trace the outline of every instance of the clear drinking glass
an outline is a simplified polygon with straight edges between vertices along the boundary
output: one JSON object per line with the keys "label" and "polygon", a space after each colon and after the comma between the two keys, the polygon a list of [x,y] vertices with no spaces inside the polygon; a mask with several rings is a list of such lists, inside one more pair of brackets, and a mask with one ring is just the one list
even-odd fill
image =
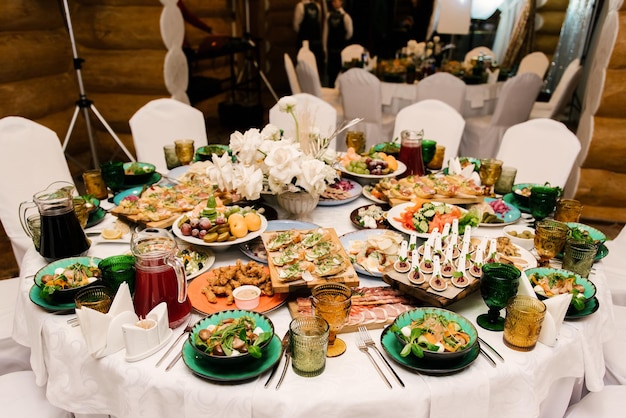
{"label": "clear drinking glass", "polygon": [[325,369],[327,347],[330,327],[326,320],[317,316],[301,316],[292,320],[289,326],[290,345],[292,360],[292,367],[296,374],[306,377],[312,377],[320,375]]}

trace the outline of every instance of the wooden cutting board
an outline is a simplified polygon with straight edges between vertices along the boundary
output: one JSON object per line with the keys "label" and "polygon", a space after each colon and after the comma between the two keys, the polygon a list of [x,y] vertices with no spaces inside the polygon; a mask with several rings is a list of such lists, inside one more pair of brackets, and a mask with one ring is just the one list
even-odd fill
{"label": "wooden cutting board", "polygon": [[178,219],[181,215],[181,213],[175,214],[168,218],[163,220],[157,221],[149,221],[139,220],[137,215],[129,215],[121,213],[116,212],[113,209],[110,213],[126,221],[152,228],[168,228],[173,225],[176,219]]}
{"label": "wooden cutting board", "polygon": [[445,196],[438,197],[436,196],[430,199],[415,199],[411,200],[399,199],[393,198],[389,199],[389,205],[394,206],[409,202],[419,203],[422,202],[439,202],[451,204],[471,204],[480,203],[484,201],[484,196],[473,196],[443,197]]}
{"label": "wooden cutting board", "polygon": [[[350,261],[350,259],[344,249],[334,228],[321,228],[329,233],[331,240],[336,244],[339,254],[343,256],[347,265],[345,270],[336,275],[321,278],[317,278],[308,282],[301,279],[291,282],[285,282],[279,278],[279,271],[276,265],[272,261],[271,252],[268,252],[268,264],[270,271],[270,275],[274,291],[278,293],[288,293],[304,289],[309,289],[321,284],[331,282],[336,282],[343,283],[350,287],[354,287],[359,285],[359,278]],[[271,232],[266,232],[261,235],[264,244],[267,244],[268,240],[277,232],[272,230]],[[303,230],[299,232],[304,234],[313,230]]]}

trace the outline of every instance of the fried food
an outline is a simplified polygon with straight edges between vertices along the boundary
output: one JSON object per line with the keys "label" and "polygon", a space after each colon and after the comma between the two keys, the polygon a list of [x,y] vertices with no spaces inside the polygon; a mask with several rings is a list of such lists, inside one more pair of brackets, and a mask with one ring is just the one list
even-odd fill
{"label": "fried food", "polygon": [[253,285],[261,288],[261,294],[270,297],[274,295],[269,273],[265,266],[254,261],[244,264],[238,259],[235,265],[220,267],[212,270],[213,275],[206,275],[207,285],[200,290],[206,296],[208,303],[218,303],[218,297],[226,297],[226,304],[230,305],[234,303],[233,290],[238,287],[244,285]]}

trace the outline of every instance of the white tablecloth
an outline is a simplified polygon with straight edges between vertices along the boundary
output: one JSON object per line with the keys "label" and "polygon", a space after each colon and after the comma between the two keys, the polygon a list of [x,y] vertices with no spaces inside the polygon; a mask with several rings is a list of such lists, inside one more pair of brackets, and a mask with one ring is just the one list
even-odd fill
{"label": "white tablecloth", "polygon": [[[28,297],[33,275],[46,262],[32,249],[24,258],[13,336],[21,344],[32,347],[32,364],[40,385],[47,383],[47,397],[55,405],[70,411],[88,414],[102,413],[122,417],[222,416],[227,417],[306,417],[314,415],[352,417],[383,416],[448,417],[454,415],[492,417],[509,417],[560,416],[566,407],[575,382],[584,376],[588,388],[593,391],[601,388],[604,369],[601,345],[611,331],[612,324],[610,295],[606,289],[602,268],[597,268],[592,280],[597,284],[600,309],[595,314],[576,321],[568,321],[562,329],[557,343],[553,348],[540,344],[529,353],[513,351],[502,343],[502,334],[478,328],[480,336],[502,354],[506,361],[493,368],[481,355],[464,371],[448,376],[424,376],[394,365],[407,387],[402,389],[389,375],[393,390],[385,386],[366,357],[355,346],[355,334],[341,334],[349,347],[345,355],[327,360],[327,368],[320,377],[303,378],[289,370],[280,391],[273,390],[277,376],[269,390],[263,387],[268,373],[253,380],[236,384],[221,384],[197,378],[180,360],[170,372],[154,366],[166,348],[145,359],[130,364],[124,360],[124,351],[96,360],[87,353],[85,341],[79,327],[72,328],[66,323],[69,316],[51,314],[32,303]],[[322,226],[335,228],[339,235],[355,230],[348,218],[353,209],[371,202],[362,197],[342,206],[319,207],[312,213],[312,221]],[[475,294],[448,307],[473,321],[487,309],[479,294]],[[278,335],[285,334],[291,318],[286,306],[269,313]],[[90,248],[90,255],[102,257],[127,251],[128,245],[98,244]],[[216,266],[232,264],[237,258],[247,259],[237,248],[216,252]],[[494,236],[499,234],[499,228],[478,228],[476,235]],[[380,279],[361,277],[361,286],[375,286],[384,284]],[[372,330],[373,337],[379,342],[381,330]],[[182,327],[174,331],[174,337],[182,333]],[[560,388],[564,396],[552,396]]]}
{"label": "white tablecloth", "polygon": [[[491,84],[467,85],[464,104],[461,112],[463,117],[473,117],[489,115],[494,112],[496,102],[500,91],[504,83],[500,82]],[[385,113],[397,114],[399,110],[417,101],[417,96],[418,82],[411,84],[401,83],[381,82],[381,100],[383,107]]]}

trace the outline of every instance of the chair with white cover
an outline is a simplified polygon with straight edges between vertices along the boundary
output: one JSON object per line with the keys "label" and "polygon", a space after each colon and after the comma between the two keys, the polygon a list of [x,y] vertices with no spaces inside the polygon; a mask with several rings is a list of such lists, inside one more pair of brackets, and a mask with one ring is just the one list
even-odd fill
{"label": "chair with white cover", "polygon": [[[603,344],[603,351],[605,366],[605,372],[604,381],[605,385],[622,385],[626,385],[626,363],[624,360],[624,352],[626,352],[626,334],[622,331],[624,322],[626,319],[626,306],[612,305],[614,317],[615,330],[611,333],[612,337]],[[624,257],[623,253],[618,256]]]}
{"label": "chair with white cover", "polygon": [[488,57],[490,57],[492,61],[495,60],[495,54],[490,48],[483,46],[478,46],[467,52],[464,58],[464,64],[467,65],[471,64],[472,59],[479,57],[481,55]]}
{"label": "chair with white cover", "polygon": [[[309,128],[313,127],[317,129],[322,137],[327,137],[334,132],[337,126],[337,113],[333,106],[321,99],[308,93],[299,93],[291,96],[298,102],[295,108],[296,117],[298,120],[300,129],[304,128],[303,124],[307,124]],[[284,112],[280,110],[277,103],[269,111],[269,123],[283,130],[285,137],[294,138],[296,129],[295,122],[291,114]],[[336,143],[331,143],[329,148],[334,149]]]}
{"label": "chair with white cover", "polygon": [[337,112],[337,118],[340,123],[343,119],[343,110],[340,99],[339,90],[335,88],[326,88],[321,86],[321,82],[316,69],[307,61],[303,61],[299,60],[296,67],[296,72],[300,85],[302,93],[307,93],[320,98],[334,107]]}
{"label": "chair with white cover", "polygon": [[200,110],[172,98],[161,98],[150,101],[134,113],[129,122],[138,161],[151,163],[155,165],[158,172],[167,173],[168,169],[165,160],[163,148],[166,145],[172,145],[176,139],[193,139],[195,148],[207,145],[207,136],[204,115]]}
{"label": "chair with white cover", "polygon": [[17,343],[12,337],[14,317],[21,279],[16,277],[14,278],[0,280],[0,375],[27,370],[31,370],[30,359],[30,349]]}
{"label": "chair with white cover", "polygon": [[462,113],[465,98],[466,88],[466,84],[459,78],[447,72],[438,72],[419,81],[417,85],[417,102],[428,99],[435,99],[446,103],[455,109],[457,112]]}
{"label": "chair with white cover", "polygon": [[37,386],[35,382],[35,373],[31,370],[10,373],[0,376],[0,402],[2,405],[3,416],[10,417],[27,417],[56,418],[70,418],[75,415],[52,405],[46,398],[46,388]]}
{"label": "chair with white cover", "polygon": [[522,59],[518,68],[517,74],[521,74],[527,72],[533,72],[537,74],[541,79],[543,79],[548,68],[550,63],[548,58],[544,53],[540,51],[536,51],[526,55]]}
{"label": "chair with white cover", "polygon": [[286,52],[284,55],[284,61],[285,69],[289,83],[292,94],[297,94],[302,92],[297,76],[296,72],[295,67],[291,58]]}
{"label": "chair with white cover", "polygon": [[457,156],[459,147],[465,124],[465,121],[458,111],[443,101],[431,99],[432,100],[423,100],[408,106],[400,110],[396,116],[394,131],[392,138],[400,138],[401,131],[406,130],[424,131],[424,138],[435,140],[437,144],[445,146],[444,162],[442,166],[447,166],[447,161]]}
{"label": "chair with white cover", "polygon": [[496,158],[503,161],[504,165],[517,168],[516,183],[534,183],[541,184],[548,182],[553,186],[564,188],[581,148],[580,142],[577,136],[562,123],[551,119],[536,119],[517,124],[507,129],[502,139]]}
{"label": "chair with white cover", "polygon": [[620,416],[624,413],[624,400],[626,397],[626,386],[609,385],[597,392],[590,392],[578,402],[570,406],[565,413],[564,418],[612,418]]}
{"label": "chair with white cover", "polygon": [[310,50],[308,41],[304,40],[302,47],[298,51],[296,57],[296,61],[299,62],[304,61],[308,63],[311,67],[319,80],[321,75],[319,75],[317,59],[314,53]]}
{"label": "chair with white cover", "polygon": [[555,118],[563,112],[566,106],[572,98],[575,91],[582,76],[582,67],[578,58],[576,58],[567,66],[548,102],[535,102],[531,110],[530,119],[541,118]]}
{"label": "chair with white cover", "polygon": [[626,254],[626,227],[623,227],[619,234],[612,240],[607,240],[604,245],[609,249],[609,254],[602,261],[608,286],[611,292],[613,304],[626,307],[626,258],[622,255]]}
{"label": "chair with white cover", "polygon": [[[10,240],[18,266],[20,266],[25,253],[33,244],[31,239],[22,228],[18,211],[20,203],[26,201],[32,201],[34,194],[45,189],[53,182],[60,181],[74,184],[58,135],[50,129],[31,120],[17,116],[9,116],[0,119],[0,147],[4,150],[0,154],[0,176],[4,179],[0,188],[0,218],[7,235]],[[32,168],[24,175],[18,175],[28,168]]]}
{"label": "chair with white cover", "polygon": [[343,48],[341,52],[341,57],[342,63],[349,62],[356,58],[360,61],[362,59],[362,55],[365,51],[365,49],[362,45],[358,44],[352,44]]}
{"label": "chair with white cover", "polygon": [[466,118],[465,129],[459,151],[460,156],[480,158],[493,158],[498,151],[503,134],[511,126],[528,120],[529,114],[541,88],[542,81],[535,73],[524,73],[508,79],[504,84],[498,98],[493,115],[489,115]]}
{"label": "chair with white cover", "polygon": [[[381,82],[376,76],[361,68],[352,68],[339,76],[337,81],[341,94],[345,120],[351,120],[357,118],[364,118],[361,122],[353,127],[352,130],[364,131],[366,139],[366,150],[377,143],[390,141],[395,121],[395,115],[383,113],[382,102]],[[346,150],[346,144],[340,139],[337,144],[337,149],[341,151]]]}

